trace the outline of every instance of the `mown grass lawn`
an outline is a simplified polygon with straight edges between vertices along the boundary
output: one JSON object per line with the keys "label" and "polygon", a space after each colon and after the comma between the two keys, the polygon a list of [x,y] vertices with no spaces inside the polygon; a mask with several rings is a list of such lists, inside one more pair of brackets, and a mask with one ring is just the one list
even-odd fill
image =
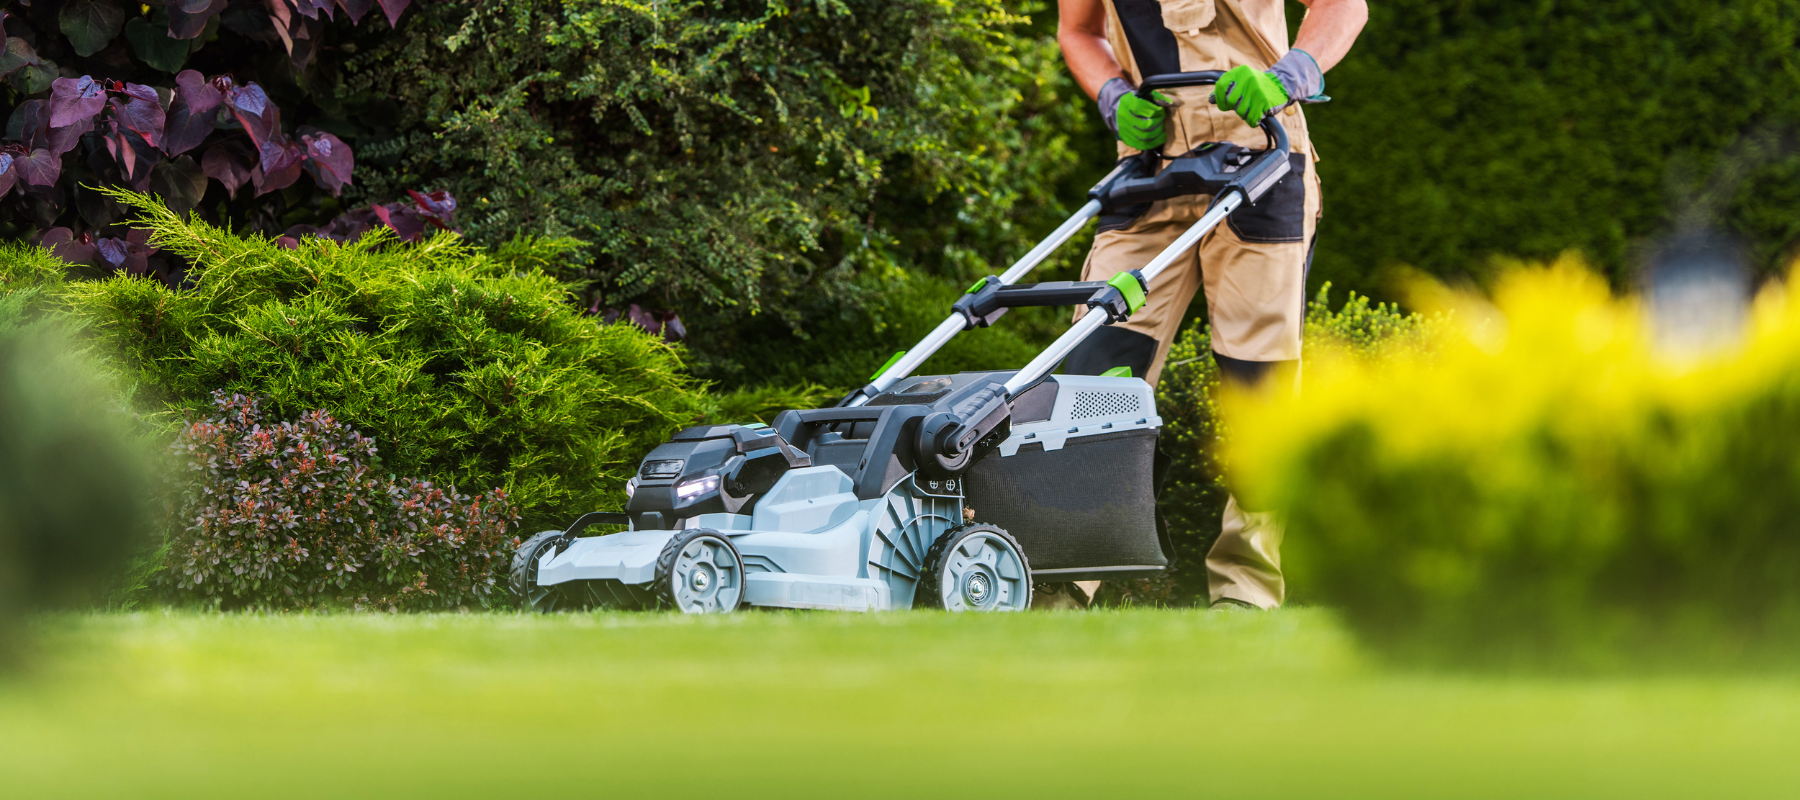
{"label": "mown grass lawn", "polygon": [[273,616],[158,613],[53,618],[42,625],[45,645],[30,676],[0,681],[0,796],[11,797],[850,797],[1800,797],[1800,677],[1558,679],[1422,674],[1382,667],[1361,656],[1328,612],[1293,610],[1270,614],[1140,611],[1014,615],[749,613],[703,620],[662,614]]}

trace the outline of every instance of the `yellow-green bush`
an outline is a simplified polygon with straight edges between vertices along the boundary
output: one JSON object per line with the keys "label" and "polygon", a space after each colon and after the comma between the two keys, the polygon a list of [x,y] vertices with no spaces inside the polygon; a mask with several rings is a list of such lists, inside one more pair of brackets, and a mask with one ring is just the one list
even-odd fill
{"label": "yellow-green bush", "polygon": [[1466,300],[1428,358],[1317,359],[1309,365],[1302,395],[1273,402],[1227,402],[1233,434],[1228,460],[1246,496],[1288,513],[1286,552],[1295,597],[1339,606],[1360,635],[1390,653],[1433,661],[1583,667],[1652,663],[1735,664],[1800,652],[1800,486],[1800,303],[1776,289],[1757,299],[1741,348],[1699,362],[1675,360],[1654,350],[1643,311],[1632,301],[1612,298],[1603,280],[1571,262],[1516,272],[1499,282],[1492,307]]}
{"label": "yellow-green bush", "polygon": [[[1198,320],[1173,344],[1157,388],[1157,407],[1165,422],[1159,449],[1170,461],[1158,503],[1174,548],[1175,564],[1161,577],[1113,584],[1110,599],[1139,604],[1204,604],[1208,598],[1204,558],[1218,536],[1227,494],[1225,474],[1217,456],[1226,432],[1218,407],[1220,380],[1216,362],[1211,358],[1210,326]],[[1403,312],[1393,304],[1375,303],[1352,291],[1336,310],[1329,303],[1331,284],[1326,282],[1308,304],[1303,341],[1305,358],[1345,356],[1373,358],[1392,352],[1415,352],[1427,342],[1431,322],[1422,315]]]}

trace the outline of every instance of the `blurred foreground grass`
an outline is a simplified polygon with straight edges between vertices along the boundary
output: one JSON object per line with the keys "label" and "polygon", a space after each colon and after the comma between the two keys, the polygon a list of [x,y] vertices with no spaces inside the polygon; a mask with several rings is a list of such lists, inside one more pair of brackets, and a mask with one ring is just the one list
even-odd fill
{"label": "blurred foreground grass", "polygon": [[1013,615],[747,613],[709,620],[660,614],[333,616],[154,613],[49,618],[34,674],[0,682],[0,795],[19,798],[68,797],[718,796],[957,797],[1093,796],[1394,797],[1562,797],[1793,796],[1800,791],[1800,677],[1508,678],[1393,672],[1365,662],[1330,613],[1306,609],[1263,614],[1144,610]]}

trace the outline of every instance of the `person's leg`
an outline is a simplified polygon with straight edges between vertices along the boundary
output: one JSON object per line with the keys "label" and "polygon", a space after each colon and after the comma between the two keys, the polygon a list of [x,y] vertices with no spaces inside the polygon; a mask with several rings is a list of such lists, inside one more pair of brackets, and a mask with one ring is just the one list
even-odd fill
{"label": "person's leg", "polygon": [[[1294,153],[1294,171],[1257,204],[1234,213],[1221,233],[1203,244],[1200,255],[1213,334],[1213,355],[1225,384],[1235,390],[1277,390],[1297,384],[1305,304],[1305,281],[1319,199],[1309,157]],[[1281,526],[1269,512],[1244,509],[1236,496],[1230,496],[1224,513],[1220,536],[1206,557],[1209,594],[1213,605],[1238,604],[1264,608],[1279,607],[1286,595],[1280,560]]]}
{"label": "person's leg", "polygon": [[[1191,254],[1167,268],[1151,285],[1144,305],[1125,322],[1100,327],[1069,355],[1062,372],[1075,375],[1098,375],[1118,366],[1130,367],[1132,375],[1155,385],[1169,349],[1189,305],[1201,285],[1195,257]],[[1144,267],[1176,239],[1198,218],[1202,206],[1190,197],[1153,204],[1149,210],[1128,225],[1098,233],[1082,272],[1083,281],[1104,281],[1119,273]],[[1076,308],[1074,318],[1078,321],[1088,309]]]}
{"label": "person's leg", "polygon": [[[1127,322],[1101,327],[1071,353],[1064,363],[1064,374],[1097,375],[1119,366],[1129,367],[1132,375],[1155,385],[1171,343],[1179,331],[1180,322],[1200,284],[1196,260],[1191,256],[1165,270],[1152,284],[1145,303]],[[1143,215],[1129,221],[1103,222],[1083,269],[1082,281],[1104,281],[1116,274],[1145,266],[1182,234],[1199,216],[1192,200],[1154,203]],[[1058,607],[1090,604],[1102,585],[1101,581],[1074,581],[1056,601]],[[1076,308],[1074,319],[1079,320],[1088,309]]]}

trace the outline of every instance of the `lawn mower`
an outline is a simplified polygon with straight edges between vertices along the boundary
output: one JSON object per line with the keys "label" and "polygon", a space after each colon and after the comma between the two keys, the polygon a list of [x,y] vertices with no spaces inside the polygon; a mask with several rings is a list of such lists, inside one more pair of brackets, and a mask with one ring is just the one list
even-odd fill
{"label": "lawn mower", "polygon": [[[1288,136],[1272,113],[1261,124],[1269,143],[1263,151],[1215,141],[1170,159],[1154,151],[1128,157],[1089,192],[1087,204],[1002,274],[981,279],[954,304],[950,316],[913,349],[897,354],[865,385],[831,408],[782,411],[771,423],[687,427],[651,452],[628,482],[625,511],[588,513],[565,530],[537,533],[517,547],[510,579],[521,600],[542,611],[574,607],[669,607],[690,613],[727,612],[748,606],[869,611],[925,606],[949,610],[1000,611],[1029,608],[1033,583],[1142,576],[1167,568],[1169,549],[1156,520],[1156,444],[1161,425],[1151,387],[1126,368],[1095,375],[1051,374],[1099,326],[1124,320],[1140,307],[1156,276],[1236,209],[1261,197],[1290,171]],[[1090,220],[1103,212],[1185,195],[1212,195],[1204,216],[1146,266],[1102,282],[1015,283]],[[1090,311],[1021,370],[916,376],[911,373],[959,332],[993,324],[1011,307],[1085,305]],[[1138,91],[1214,84],[1219,71],[1152,76]],[[627,526],[621,533],[582,536],[593,525]]]}

